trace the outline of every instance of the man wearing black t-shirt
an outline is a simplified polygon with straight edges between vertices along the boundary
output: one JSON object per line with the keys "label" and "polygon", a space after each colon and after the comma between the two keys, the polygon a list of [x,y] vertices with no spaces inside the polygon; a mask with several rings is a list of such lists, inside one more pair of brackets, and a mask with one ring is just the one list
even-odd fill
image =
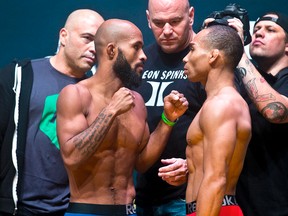
{"label": "man wearing black t-shirt", "polygon": [[[250,99],[248,100],[252,121],[252,138],[248,147],[243,169],[238,182],[236,195],[239,204],[243,211],[244,215],[251,216],[288,216],[288,153],[287,138],[286,134],[288,130],[288,61],[288,16],[277,12],[269,12],[258,18],[253,29],[252,41],[249,48],[252,59],[256,62],[257,68],[249,61],[245,53],[239,64],[240,73]],[[233,26],[239,31],[237,24]]]}
{"label": "man wearing black t-shirt", "polygon": [[192,28],[194,20],[194,8],[189,6],[189,0],[149,0],[147,14],[148,24],[154,35],[156,42],[145,48],[144,51],[147,57],[142,76],[142,85],[136,90],[143,96],[148,113],[148,122],[151,133],[155,129],[160,119],[163,108],[163,98],[173,89],[183,93],[189,102],[189,107],[186,112],[175,125],[166,147],[159,160],[144,174],[137,174],[136,195],[137,214],[146,216],[153,215],[171,215],[175,216],[180,215],[186,215],[185,202],[186,179],[187,167],[185,158],[186,140],[186,135],[187,129],[196,114],[202,105],[200,98],[205,99],[205,93],[201,87],[200,83],[192,83],[188,81],[184,71],[183,57],[189,52],[189,43],[195,34]]}

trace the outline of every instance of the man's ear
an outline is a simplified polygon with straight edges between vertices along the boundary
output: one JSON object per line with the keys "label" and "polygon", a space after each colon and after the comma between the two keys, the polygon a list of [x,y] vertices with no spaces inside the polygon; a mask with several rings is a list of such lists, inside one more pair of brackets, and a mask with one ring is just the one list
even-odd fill
{"label": "man's ear", "polygon": [[151,26],[150,19],[149,12],[150,11],[146,10],[146,16],[148,24],[148,26],[151,30]]}
{"label": "man's ear", "polygon": [[64,28],[62,28],[59,33],[59,43],[63,46],[67,45],[66,44],[66,40],[68,33],[66,29]]}
{"label": "man's ear", "polygon": [[107,50],[106,48],[107,52],[107,54],[109,57],[109,59],[113,59],[115,55],[115,47],[113,43],[109,43],[107,46]]}
{"label": "man's ear", "polygon": [[194,22],[194,7],[190,7],[189,10],[189,20],[190,26],[193,26]]}
{"label": "man's ear", "polygon": [[218,58],[220,54],[219,50],[218,49],[214,49],[210,51],[210,55],[209,62],[210,64],[216,61]]}

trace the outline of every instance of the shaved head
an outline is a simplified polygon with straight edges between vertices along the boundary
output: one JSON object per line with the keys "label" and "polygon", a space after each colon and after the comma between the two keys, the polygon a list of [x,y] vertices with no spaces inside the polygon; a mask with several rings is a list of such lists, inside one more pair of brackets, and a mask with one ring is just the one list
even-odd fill
{"label": "shaved head", "polygon": [[149,0],[148,5],[148,10],[151,11],[156,11],[157,13],[157,9],[160,8],[165,11],[170,9],[173,8],[173,9],[177,8],[181,8],[188,12],[190,5],[188,0]]}
{"label": "shaved head", "polygon": [[[102,16],[95,11],[88,9],[80,9],[74,11],[69,15],[67,19],[64,27],[69,30],[73,30],[76,26],[80,26],[83,25],[83,22],[87,22],[88,20],[92,23],[99,23],[98,28],[103,21],[104,23],[104,20]],[[96,20],[98,22],[93,22]]]}
{"label": "shaved head", "polygon": [[95,36],[94,42],[95,42],[96,55],[98,60],[97,74],[104,74],[108,76],[109,71],[112,76],[115,75],[121,81],[121,85],[130,88],[133,86],[139,86],[141,79],[140,75],[143,70],[143,65],[146,59],[146,56],[143,51],[143,36],[141,31],[136,25],[129,21],[120,19],[110,19],[103,22],[103,23],[99,28]]}
{"label": "shaved head", "polygon": [[95,41],[96,53],[100,55],[103,48],[105,46],[110,43],[114,43],[116,44],[119,42],[125,41],[132,40],[135,38],[141,38],[143,44],[143,38],[142,34],[140,30],[136,25],[131,22],[127,20],[115,19],[110,19],[103,22],[103,23],[99,28],[95,36]]}
{"label": "shaved head", "polygon": [[70,13],[65,23],[64,27],[61,28],[59,32],[59,39],[57,52],[55,56],[51,58],[51,64],[60,71],[66,71],[67,74],[77,77],[81,77],[95,65],[96,59],[95,54],[94,37],[99,27],[104,21],[103,17],[100,14],[93,10],[87,9],[79,9]]}

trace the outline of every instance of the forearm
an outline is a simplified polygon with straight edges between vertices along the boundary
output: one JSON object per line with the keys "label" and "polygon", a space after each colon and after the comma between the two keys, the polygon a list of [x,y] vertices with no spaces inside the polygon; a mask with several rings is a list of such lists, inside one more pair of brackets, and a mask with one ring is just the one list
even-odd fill
{"label": "forearm", "polygon": [[[139,172],[144,172],[153,165],[160,156],[165,147],[173,127],[176,123],[179,117],[183,115],[188,108],[189,103],[182,93],[177,92],[179,91],[172,90],[171,93],[164,98],[164,110],[161,116],[161,119],[157,127],[150,136],[146,146],[141,152],[138,158],[136,167]],[[148,123],[147,126],[148,128]]]}
{"label": "forearm", "polygon": [[108,109],[104,108],[99,114],[92,124],[86,129],[81,132],[68,141],[67,140],[66,147],[67,145],[71,146],[69,152],[67,147],[66,150],[66,154],[63,154],[66,165],[71,166],[77,166],[85,161],[92,156],[99,147],[103,141],[113,122],[115,118],[115,114]]}
{"label": "forearm", "polygon": [[160,156],[164,149],[169,138],[169,136],[172,130],[172,126],[170,126],[164,123],[161,119],[156,128],[150,135],[149,140],[147,144],[139,156],[139,158],[137,164],[137,170],[140,172],[144,172],[152,166],[157,160]]}
{"label": "forearm", "polygon": [[205,181],[205,176],[201,184],[197,197],[197,205],[196,203],[197,208],[196,210],[197,212],[197,216],[218,216],[221,208],[225,190],[226,184],[225,178],[218,178],[210,181],[206,180]]}
{"label": "forearm", "polygon": [[280,94],[271,87],[261,75],[245,54],[244,54],[238,66],[238,71],[242,78],[243,83],[249,96],[259,111],[269,122],[274,123],[284,123],[288,122],[288,99],[284,96]]}

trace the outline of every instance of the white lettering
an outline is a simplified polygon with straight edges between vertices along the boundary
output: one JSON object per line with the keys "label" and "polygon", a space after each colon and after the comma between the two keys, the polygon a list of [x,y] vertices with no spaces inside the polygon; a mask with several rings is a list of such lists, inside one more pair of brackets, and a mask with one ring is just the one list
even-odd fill
{"label": "white lettering", "polygon": [[151,71],[145,70],[147,71],[144,71],[142,75],[142,79],[157,79],[160,73],[160,71]]}
{"label": "white lettering", "polygon": [[133,204],[127,204],[126,207],[126,215],[135,214],[136,212],[136,211]]}
{"label": "white lettering", "polygon": [[187,77],[184,73],[184,70],[178,70],[174,71],[163,71],[161,77],[160,76],[161,80],[174,79],[187,79]]}

